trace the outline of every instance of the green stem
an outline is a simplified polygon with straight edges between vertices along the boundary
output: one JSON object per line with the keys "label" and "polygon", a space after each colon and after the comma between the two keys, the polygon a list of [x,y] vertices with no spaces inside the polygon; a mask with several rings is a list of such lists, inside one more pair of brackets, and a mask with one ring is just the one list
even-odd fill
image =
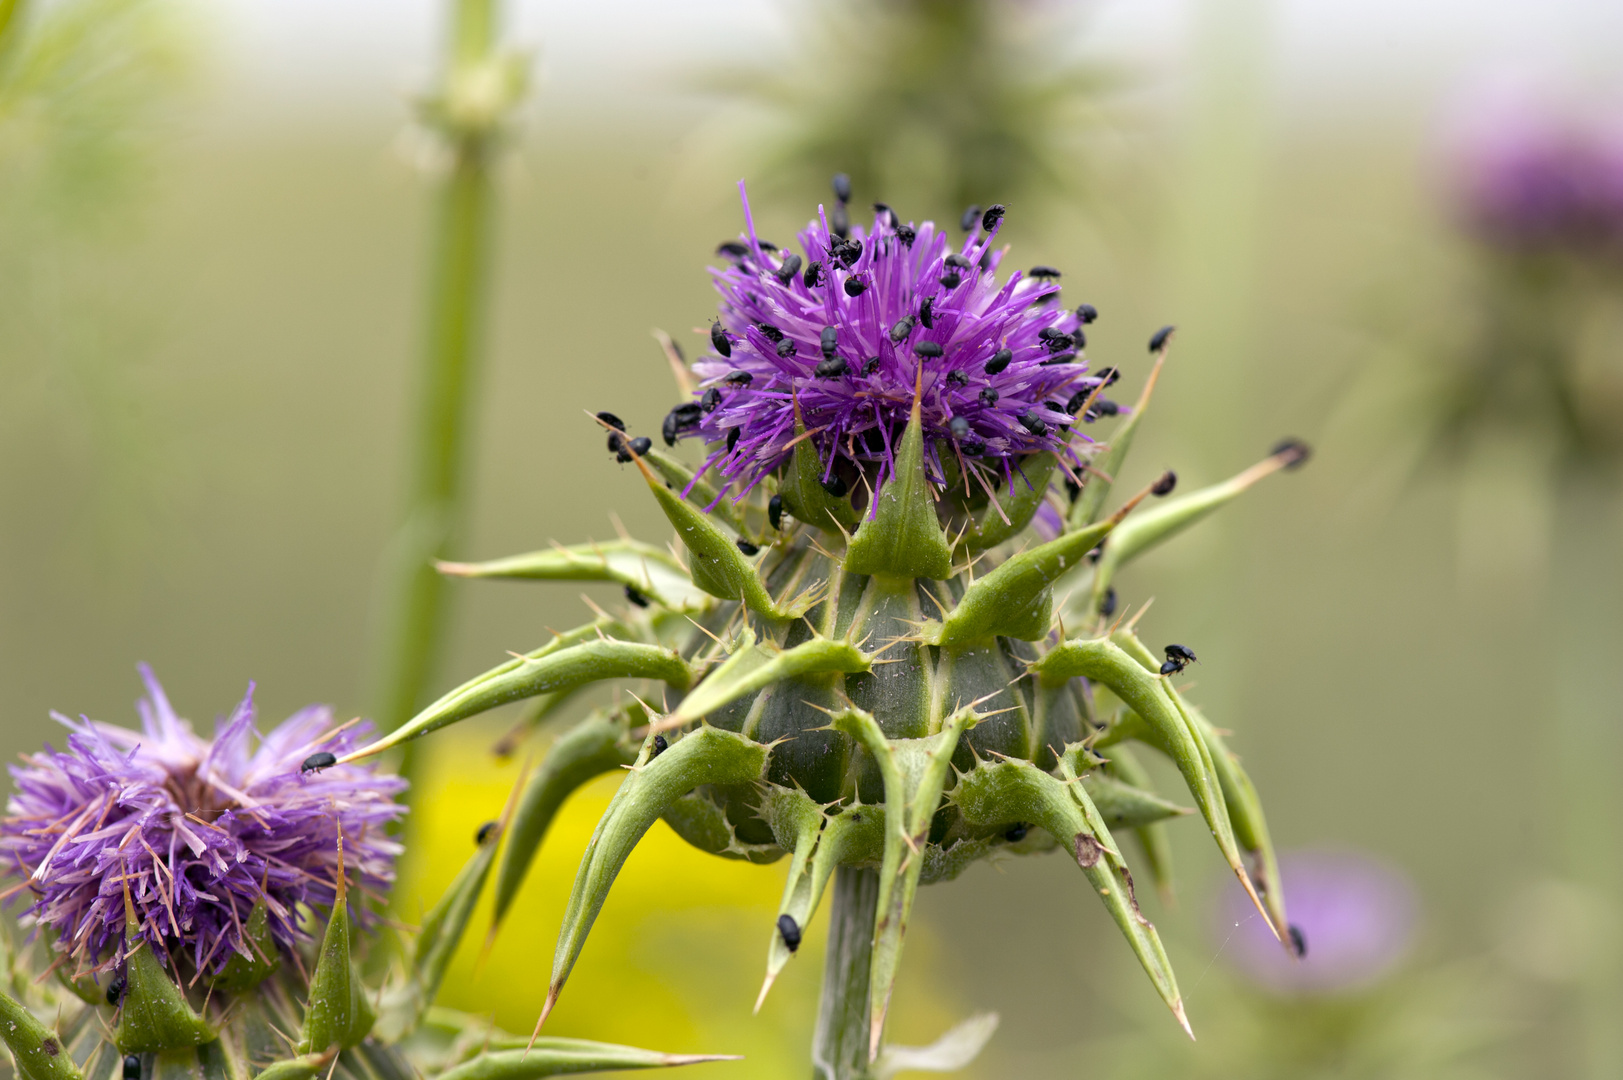
{"label": "green stem", "polygon": [[[463,519],[466,442],[486,306],[492,188],[491,164],[494,136],[488,128],[447,132],[453,160],[439,197],[416,416],[412,434],[412,468],[406,517],[390,546],[385,565],[385,606],[374,694],[377,721],[386,732],[409,719],[424,702],[436,673],[445,633],[445,589],[433,561],[451,556]],[[496,37],[494,0],[456,0],[453,12],[447,86],[462,69],[488,61]]]}
{"label": "green stem", "polygon": [[878,870],[837,867],[831,891],[832,907],[822,990],[812,1050],[813,1080],[868,1080],[870,969],[880,885]]}

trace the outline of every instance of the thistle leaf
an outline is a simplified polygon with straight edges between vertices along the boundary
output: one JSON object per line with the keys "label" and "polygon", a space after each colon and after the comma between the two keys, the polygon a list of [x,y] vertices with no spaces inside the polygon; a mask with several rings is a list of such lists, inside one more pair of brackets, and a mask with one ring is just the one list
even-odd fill
{"label": "thistle leaf", "polygon": [[[148,942],[143,939],[127,957],[125,963],[126,989],[122,1001],[114,1040],[122,1053],[143,1053],[194,1047],[215,1039],[215,1033],[192,1009],[181,990],[155,956]],[[126,882],[124,898],[126,912],[125,941],[134,941],[140,932]]]}
{"label": "thistle leaf", "polygon": [[1081,564],[1086,555],[1116,529],[1119,518],[1114,517],[1012,556],[968,587],[955,607],[938,626],[926,625],[925,639],[951,649],[999,636],[1038,641],[1049,632],[1052,616],[1052,585],[1061,575]]}
{"label": "thistle leaf", "polygon": [[[1143,851],[1153,881],[1164,899],[1170,899],[1174,890],[1174,878],[1170,837],[1165,823],[1157,822],[1140,826],[1134,829],[1135,837]],[[1104,768],[1107,775],[1114,776],[1142,791],[1150,791],[1152,784],[1150,775],[1129,745],[1122,743],[1110,747]],[[1095,802],[1108,817],[1108,812],[1102,802],[1095,795]]]}
{"label": "thistle leaf", "polygon": [[1116,829],[1140,829],[1167,819],[1192,813],[1192,809],[1179,806],[1147,790],[1099,772],[1087,772],[1081,781],[1104,821]]}
{"label": "thistle leaf", "polygon": [[649,486],[688,552],[690,572],[693,584],[710,595],[725,600],[741,600],[753,613],[766,620],[781,622],[797,618],[810,608],[816,597],[804,594],[782,607],[771,597],[754,566],[728,537],[702,513],[650,477]]}
{"label": "thistle leaf", "polygon": [[5,993],[0,992],[0,1036],[10,1049],[20,1080],[81,1080],[81,1072],[55,1032],[48,1028],[20,1003]]}
{"label": "thistle leaf", "polygon": [[343,1049],[360,1043],[371,1030],[376,1017],[354,965],[351,952],[351,928],[347,905],[347,878],[342,855],[342,839],[340,835],[336,895],[311,978],[309,996],[306,1004],[302,1038],[298,1046],[299,1054],[311,1054],[335,1048]]}
{"label": "thistle leaf", "polygon": [[1058,460],[1052,453],[1045,451],[1029,457],[1018,465],[1009,495],[999,498],[998,507],[988,506],[977,521],[972,524],[959,543],[969,552],[988,549],[1013,538],[1027,527],[1044,500]]}
{"label": "thistle leaf", "polygon": [[696,609],[705,605],[704,597],[695,589],[686,571],[668,551],[629,539],[546,549],[499,559],[475,563],[440,562],[435,565],[441,574],[459,577],[526,580],[614,582],[635,589],[672,609]]}
{"label": "thistle leaf", "polygon": [[703,479],[695,480],[693,471],[684,464],[659,450],[651,448],[641,456],[665,482],[678,491],[686,491],[686,499],[712,516],[720,519],[741,534],[746,532],[745,524],[736,506],[727,498],[718,499],[716,489]]}
{"label": "thistle leaf", "polygon": [[1216,767],[1204,741],[1198,734],[1167,686],[1167,680],[1154,673],[1112,639],[1069,640],[1056,647],[1031,667],[1049,685],[1080,675],[1109,688],[1150,727],[1181,772],[1227,863],[1272,928],[1272,920],[1257,894],[1239,853]]}
{"label": "thistle leaf", "polygon": [[763,779],[767,761],[767,748],[735,733],[703,726],[670,744],[659,756],[653,758],[654,736],[651,732],[632,770],[617,790],[589,842],[571,892],[556,950],[547,1000],[537,1024],[537,1032],[554,1005],[618,873],[638,841],[674,801],[699,784],[741,784]]}
{"label": "thistle leaf", "polygon": [[858,648],[846,641],[817,638],[786,650],[769,641],[757,642],[752,631],[745,627],[738,645],[728,659],[703,679],[670,716],[656,726],[661,729],[680,726],[698,719],[738,699],[786,679],[819,673],[863,673],[870,670],[870,658]]}
{"label": "thistle leaf", "polygon": [[[545,1077],[595,1072],[673,1067],[715,1061],[742,1060],[741,1056],[671,1054],[579,1039],[537,1038],[526,1048],[522,1039],[515,1048],[489,1050],[440,1074],[435,1080],[534,1080]],[[493,1047],[513,1040],[497,1040]]]}
{"label": "thistle leaf", "polygon": [[932,818],[939,807],[952,756],[964,731],[979,721],[973,709],[966,707],[955,712],[937,734],[919,739],[887,740],[874,717],[854,708],[836,716],[832,725],[859,740],[875,758],[885,783],[886,811],[885,838],[871,967],[869,1061],[876,1061],[908,921],[924,863],[923,852]]}
{"label": "thistle leaf", "polygon": [[1073,505],[1068,520],[1068,526],[1074,530],[1097,520],[1102,512],[1104,503],[1127,456],[1139,425],[1147,409],[1165,360],[1165,349],[1156,355],[1155,363],[1130,416],[1115,430],[1104,453],[1093,461],[1093,468],[1082,491]]}
{"label": "thistle leaf", "polygon": [[[1188,703],[1169,683],[1166,689],[1204,744],[1217,773],[1236,840],[1252,859],[1252,873],[1274,927],[1285,928],[1287,923],[1276,857],[1258,795],[1252,782],[1216,730],[1196,708]],[[1131,631],[1120,630],[1111,636],[1123,649],[1148,668],[1155,666],[1156,658]],[[1281,942],[1288,945],[1288,940],[1282,937]]]}
{"label": "thistle leaf", "polygon": [[760,814],[770,827],[779,846],[793,853],[782,898],[770,938],[766,976],[753,1010],[758,1013],[775,979],[795,953],[786,943],[779,926],[785,915],[793,920],[795,926],[802,930],[809,924],[816,902],[813,890],[812,856],[820,838],[825,821],[822,808],[801,789],[767,785],[763,793]]}
{"label": "thistle leaf", "polygon": [[873,1069],[876,1080],[887,1080],[898,1073],[906,1071],[955,1072],[967,1067],[976,1058],[995,1032],[999,1023],[999,1014],[987,1012],[974,1015],[951,1028],[933,1043],[924,1047],[889,1045],[883,1049]]}
{"label": "thistle leaf", "polygon": [[520,889],[529,868],[560,806],[572,792],[598,775],[636,761],[635,743],[630,739],[627,714],[598,711],[554,740],[541,764],[527,782],[511,823],[496,882],[492,934],[494,934]]}
{"label": "thistle leaf", "polygon": [[1267,458],[1226,481],[1163,502],[1150,509],[1135,515],[1116,530],[1105,545],[1093,577],[1093,604],[1096,611],[1119,567],[1200,521],[1262,479],[1301,460],[1299,448],[1292,446]]}
{"label": "thistle leaf", "polygon": [[950,798],[968,823],[981,826],[999,826],[1018,821],[1033,823],[1043,828],[1071,852],[1125,937],[1162,998],[1187,1033],[1189,1027],[1171,966],[1155,929],[1138,909],[1130,875],[1114,842],[1080,784],[1061,780],[1024,761],[1006,759],[992,763],[981,762],[968,772],[960,775]]}
{"label": "thistle leaf", "polygon": [[346,762],[375,754],[396,745],[509,702],[550,692],[565,691],[593,682],[625,677],[659,679],[682,691],[691,685],[694,672],[675,651],[651,644],[594,638],[560,648],[554,643],[503,664],[455,688],[389,735],[341,758]]}
{"label": "thistle leaf", "polygon": [[924,472],[923,437],[919,400],[915,396],[911,416],[894,459],[894,474],[879,488],[876,506],[851,539],[845,561],[847,573],[944,580],[953,576],[950,549],[938,521],[933,490]]}

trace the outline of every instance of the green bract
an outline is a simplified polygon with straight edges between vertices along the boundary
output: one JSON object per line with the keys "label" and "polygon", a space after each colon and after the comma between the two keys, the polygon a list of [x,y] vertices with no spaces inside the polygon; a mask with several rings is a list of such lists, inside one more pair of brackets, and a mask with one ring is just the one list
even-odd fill
{"label": "green bract", "polygon": [[[1153,792],[1130,742],[1164,753],[1178,768],[1223,857],[1276,932],[1287,924],[1266,827],[1252,784],[1213,727],[1181,696],[1133,632],[1097,613],[1112,574],[1138,553],[1180,531],[1261,477],[1300,461],[1306,451],[1293,443],[1227,483],[1134,510],[1147,491],[1105,516],[1110,487],[1160,371],[1160,356],[1142,397],[1071,501],[1047,484],[1057,460],[1045,452],[1020,464],[1033,483],[993,494],[928,481],[916,412],[897,447],[895,471],[869,509],[828,493],[809,439],[748,499],[707,514],[713,495],[685,467],[662,455],[628,453],[680,538],[684,561],[630,540],[444,568],[455,575],[621,582],[632,605],[466,683],[354,758],[377,751],[515,698],[538,695],[542,713],[583,683],[612,679],[656,680],[632,705],[600,709],[558,738],[518,799],[498,868],[497,929],[563,798],[594,775],[629,768],[584,854],[556,950],[543,1022],[578,960],[596,915],[631,849],[660,817],[692,845],[725,858],[790,862],[778,923],[769,927],[765,996],[827,892],[836,900],[814,1067],[826,1078],[882,1076],[903,1067],[958,1068],[989,1037],[994,1020],[976,1019],[928,1049],[884,1048],[884,1020],[917,887],[951,879],[979,858],[1063,849],[1078,865],[1178,1021],[1188,1027],[1174,974],[1155,930],[1138,906],[1133,875],[1112,827],[1134,832],[1152,881],[1170,884],[1164,827],[1186,811]],[[1045,498],[1054,502],[1060,533],[1042,544],[1022,535]],[[781,529],[768,524],[767,501],[782,494]],[[1056,613],[1056,591],[1080,606]],[[668,713],[652,713],[643,701],[665,701]]]}

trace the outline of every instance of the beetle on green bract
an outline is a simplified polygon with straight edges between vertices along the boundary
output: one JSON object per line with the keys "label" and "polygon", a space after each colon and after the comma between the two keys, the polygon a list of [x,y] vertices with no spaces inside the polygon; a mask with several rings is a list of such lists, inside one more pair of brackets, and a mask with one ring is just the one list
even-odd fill
{"label": "beetle on green bract", "polygon": [[[826,894],[834,907],[815,1066],[829,1080],[868,1077],[879,1065],[890,995],[918,886],[952,879],[979,858],[1064,849],[1078,864],[1178,1022],[1188,1027],[1175,978],[1110,825],[1134,832],[1155,882],[1169,884],[1163,827],[1184,810],[1153,793],[1129,749],[1102,756],[1090,750],[1137,740],[1175,764],[1227,864],[1283,941],[1289,924],[1256,791],[1217,733],[1162,675],[1161,664],[1118,620],[1113,577],[1123,564],[1305,453],[1293,442],[1226,483],[1174,496],[1170,470],[1107,513],[1105,505],[1164,363],[1171,331],[1154,335],[1155,364],[1134,407],[1092,412],[1121,419],[1103,443],[1075,429],[1063,401],[1089,408],[1119,372],[1089,375],[1075,333],[1098,313],[1055,305],[1057,271],[996,281],[1002,211],[972,218],[958,247],[930,223],[903,226],[887,206],[843,236],[817,221],[801,236],[807,258],[830,254],[827,284],[775,274],[751,230],[717,280],[724,299],[709,353],[678,374],[693,399],[721,391],[683,434],[705,443],[704,460],[692,469],[656,451],[629,454],[685,549],[676,584],[668,558],[609,574],[609,557],[560,559],[558,549],[454,568],[464,576],[620,581],[649,603],[628,608],[611,632],[576,633],[467,682],[355,757],[374,753],[505,701],[624,678],[660,681],[629,707],[603,708],[560,738],[522,797],[502,859],[498,925],[563,796],[593,775],[630,766],[589,845],[567,907],[541,1022],[559,997],[620,866],[657,819],[706,852],[763,864],[787,857],[791,866],[776,921],[768,928],[767,993]],[[874,359],[831,375],[820,367],[845,350]],[[942,268],[985,267],[945,289]],[[829,287],[860,275],[872,284],[857,296]],[[1176,645],[1175,667],[1195,659]]]}

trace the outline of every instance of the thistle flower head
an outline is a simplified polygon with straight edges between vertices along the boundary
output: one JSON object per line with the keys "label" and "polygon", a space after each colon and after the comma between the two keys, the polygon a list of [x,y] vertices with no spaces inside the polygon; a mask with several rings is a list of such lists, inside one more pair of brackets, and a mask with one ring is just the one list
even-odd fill
{"label": "thistle flower head", "polygon": [[1359,852],[1290,852],[1281,857],[1280,877],[1291,896],[1292,933],[1303,947],[1302,955],[1294,960],[1281,952],[1271,933],[1256,920],[1245,897],[1230,891],[1221,907],[1221,938],[1230,940],[1230,956],[1252,982],[1281,994],[1318,994],[1347,992],[1371,985],[1387,974],[1403,959],[1412,941],[1418,912],[1413,887],[1404,875],[1387,864]]}
{"label": "thistle flower head", "polygon": [[143,665],[147,696],[138,704],[142,731],[56,715],[70,731],[65,752],[47,748],[10,769],[16,786],[0,829],[0,856],[7,871],[21,880],[9,893],[29,893],[34,901],[26,917],[54,937],[54,946],[80,969],[113,967],[124,944],[127,894],[143,940],[187,958],[197,971],[218,971],[237,953],[253,958],[244,929],[256,904],[264,902],[271,936],[284,949],[303,937],[298,907],[331,905],[339,872],[339,836],[351,887],[375,896],[390,885],[399,848],[383,831],[405,809],[392,799],[406,783],[359,764],[302,770],[314,753],[341,755],[366,741],[367,724],[335,728],[327,707],[307,707],[262,736],[254,726],[253,686],[229,716],[217,722],[213,740],[202,739],[174,710],[157,681]]}
{"label": "thistle flower head", "polygon": [[800,254],[780,250],[758,238],[745,200],[746,232],[721,248],[731,265],[713,272],[722,298],[713,351],[696,362],[698,402],[666,434],[699,436],[714,446],[704,468],[715,470],[737,496],[788,461],[799,437],[810,441],[824,467],[824,480],[877,490],[893,472],[896,448],[917,395],[931,480],[943,483],[950,470],[976,469],[1003,479],[1022,456],[1047,449],[1077,459],[1068,436],[1075,414],[1101,380],[1085,371],[1083,317],[1062,306],[1057,271],[1042,267],[997,278],[1007,250],[994,246],[1004,210],[997,206],[972,220],[958,245],[932,223],[905,224],[888,208],[878,207],[871,225],[843,227],[844,203],[832,226],[824,210],[799,236]]}
{"label": "thistle flower head", "polygon": [[1495,247],[1521,253],[1562,250],[1578,253],[1623,254],[1623,128],[1583,121],[1550,108],[1501,95],[1488,102],[1470,122],[1461,122],[1451,167],[1454,195],[1466,228],[1479,239]]}

